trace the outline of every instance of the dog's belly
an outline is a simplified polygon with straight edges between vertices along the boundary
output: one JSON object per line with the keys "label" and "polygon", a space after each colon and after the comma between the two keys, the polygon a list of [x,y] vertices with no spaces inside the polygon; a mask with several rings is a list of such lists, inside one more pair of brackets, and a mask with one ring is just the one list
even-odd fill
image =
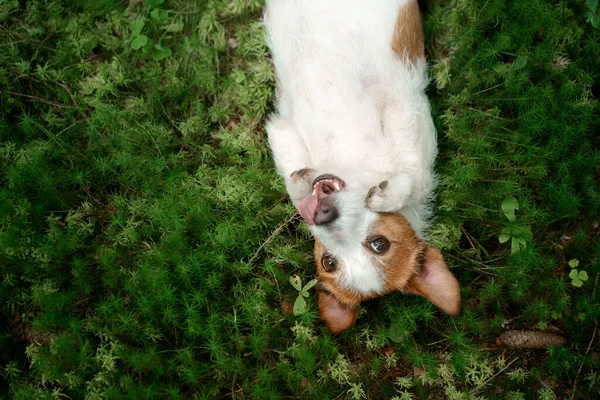
{"label": "dog's belly", "polygon": [[362,99],[370,86],[377,85],[390,87],[396,85],[403,66],[392,50],[391,40],[399,8],[408,0],[376,0],[367,2],[362,0],[299,0],[295,1],[270,1],[264,18],[270,34],[269,40],[279,81],[278,85],[280,96],[280,112],[285,115],[286,109],[299,117],[312,113],[326,115],[336,114],[343,110],[349,111],[349,100]]}
{"label": "dog's belly", "polygon": [[[424,66],[411,66],[400,60],[392,49],[391,40],[398,11],[408,0],[345,1],[339,0],[270,1],[265,19],[270,34],[269,38],[278,77],[278,102],[279,116],[288,121],[303,141],[310,156],[311,166],[320,172],[364,178],[365,186],[397,173],[401,163],[413,166],[418,159],[430,159],[430,148],[424,148],[419,136],[433,134],[433,129],[420,129],[414,115],[429,115],[428,104],[423,92],[427,81]],[[395,108],[395,119],[407,121],[391,127],[385,119],[386,108],[392,104]]]}

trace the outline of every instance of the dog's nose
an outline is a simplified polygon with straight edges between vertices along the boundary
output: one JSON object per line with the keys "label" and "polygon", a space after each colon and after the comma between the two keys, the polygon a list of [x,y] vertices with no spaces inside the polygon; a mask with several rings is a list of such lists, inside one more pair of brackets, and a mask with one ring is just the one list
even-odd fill
{"label": "dog's nose", "polygon": [[315,211],[314,218],[313,218],[315,225],[324,225],[330,223],[338,218],[339,214],[334,202],[333,198],[328,196],[320,200],[317,208]]}

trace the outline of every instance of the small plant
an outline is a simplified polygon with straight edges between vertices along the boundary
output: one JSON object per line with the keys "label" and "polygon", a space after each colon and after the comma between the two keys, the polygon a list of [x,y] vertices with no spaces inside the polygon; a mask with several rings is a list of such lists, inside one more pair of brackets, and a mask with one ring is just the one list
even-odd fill
{"label": "small plant", "polygon": [[584,282],[588,280],[588,275],[586,271],[582,270],[581,271],[576,268],[579,266],[579,259],[571,259],[568,264],[572,269],[569,275],[572,285],[576,287],[582,287]]}
{"label": "small plant", "polygon": [[517,56],[513,63],[509,64],[502,63],[496,64],[493,68],[494,71],[500,74],[506,74],[510,71],[516,71],[522,69],[527,65],[528,59],[526,56]]}
{"label": "small plant", "polygon": [[361,383],[350,383],[350,388],[347,392],[351,397],[353,399],[358,400],[364,398],[366,398],[366,394],[363,388],[363,384]]}
{"label": "small plant", "polygon": [[543,388],[538,391],[538,399],[543,400],[554,400],[557,398],[553,391],[551,389],[547,388]]}
{"label": "small plant", "polygon": [[293,312],[295,316],[302,315],[306,310],[306,302],[304,298],[309,296],[308,290],[315,286],[317,279],[310,280],[303,288],[301,278],[297,275],[292,275],[289,280],[293,287],[299,292],[296,300],[293,307]]}
{"label": "small plant", "polygon": [[519,204],[516,198],[512,197],[507,197],[502,203],[501,207],[504,214],[509,221],[509,225],[503,229],[499,237],[500,243],[504,243],[511,239],[511,254],[515,254],[526,248],[528,243],[532,242],[533,236],[530,226],[525,226],[518,222],[514,211],[519,209]]}
{"label": "small plant", "polygon": [[172,50],[168,47],[164,45],[162,40],[168,32],[177,32],[183,29],[183,24],[175,22],[169,23],[169,11],[158,8],[165,0],[152,0],[150,1],[145,1],[145,5],[150,12],[151,25],[157,25],[164,32],[155,44],[147,35],[142,33],[146,24],[146,20],[142,18],[137,19],[131,27],[131,46],[135,51],[139,50],[145,53],[151,50],[151,56],[154,61],[159,61],[172,55]]}
{"label": "small plant", "polygon": [[586,0],[586,5],[588,9],[584,15],[589,23],[595,28],[600,28],[600,16],[598,13],[598,6],[599,0]]}
{"label": "small plant", "polygon": [[[281,398],[301,395],[306,398],[482,399],[486,398],[527,399],[583,398],[598,389],[600,378],[591,349],[586,353],[599,314],[592,294],[600,251],[595,222],[600,211],[597,171],[600,164],[596,133],[600,128],[596,90],[600,55],[597,0],[576,2],[478,0],[459,3],[435,1],[423,21],[437,89],[428,92],[440,136],[439,176],[435,222],[427,234],[462,283],[463,307],[460,318],[446,319],[426,302],[395,294],[367,306],[357,325],[341,337],[329,335],[318,322],[312,275],[306,274],[286,288],[292,271],[315,271],[307,258],[312,245],[307,227],[294,219],[295,207],[284,199],[284,185],[275,172],[264,135],[264,121],[272,109],[274,77],[260,14],[264,0],[210,0],[195,2],[158,0],[80,1],[77,7],[64,7],[69,2],[0,0],[0,350],[0,398]],[[500,348],[490,351],[488,342],[507,325],[512,325]],[[535,367],[523,356],[538,346]],[[539,382],[558,381],[544,390]],[[579,380],[575,391],[567,378]]]}
{"label": "small plant", "polygon": [[408,389],[412,388],[413,384],[413,379],[409,377],[405,376],[401,377],[397,377],[395,381],[395,385],[396,385],[403,389]]}

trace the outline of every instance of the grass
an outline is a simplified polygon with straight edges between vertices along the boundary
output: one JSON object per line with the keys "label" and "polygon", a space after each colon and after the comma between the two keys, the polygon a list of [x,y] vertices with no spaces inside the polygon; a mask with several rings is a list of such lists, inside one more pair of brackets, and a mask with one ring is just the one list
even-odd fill
{"label": "grass", "polygon": [[[354,329],[332,338],[319,322],[314,289],[309,291],[305,312],[297,317],[290,310],[299,293],[288,280],[295,273],[306,283],[315,276],[309,234],[285,196],[284,186],[275,173],[263,132],[263,120],[271,109],[274,80],[260,22],[262,0],[141,1],[4,1],[0,4],[0,399],[64,398],[79,399],[144,398],[381,398],[518,399],[591,398],[600,391],[597,351],[598,340],[600,251],[598,213],[600,209],[599,88],[600,31],[591,22],[595,2],[470,0],[433,3],[424,19],[432,81],[429,91],[439,138],[437,217],[430,234],[460,281],[464,308],[459,318],[446,317],[423,299],[395,294],[367,303]],[[543,350],[506,349],[494,340],[507,328],[555,331],[567,337],[567,344]]]}

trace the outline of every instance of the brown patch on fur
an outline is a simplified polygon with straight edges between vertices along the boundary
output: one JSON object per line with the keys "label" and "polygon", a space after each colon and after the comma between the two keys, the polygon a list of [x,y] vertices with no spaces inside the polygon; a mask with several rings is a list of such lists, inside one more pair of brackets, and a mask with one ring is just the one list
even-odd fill
{"label": "brown patch on fur", "polygon": [[339,302],[348,307],[354,307],[359,305],[363,301],[371,298],[355,291],[346,289],[339,286],[335,277],[337,270],[340,266],[334,271],[330,273],[324,270],[321,263],[321,259],[327,252],[327,251],[321,242],[315,237],[314,257],[319,277],[319,286],[338,300]]}
{"label": "brown patch on fur", "polygon": [[395,27],[392,39],[392,50],[402,59],[409,58],[407,59],[412,62],[420,58],[424,58],[424,38],[421,17],[417,1],[413,0],[399,10]]}
{"label": "brown patch on fur", "polygon": [[342,304],[332,295],[324,291],[320,291],[318,295],[318,301],[321,320],[325,322],[327,329],[333,334],[338,334],[348,329],[353,325],[357,318],[359,310],[359,306],[349,306]]}
{"label": "brown patch on fur", "polygon": [[458,282],[451,272],[449,271],[440,251],[436,248],[428,245],[424,254],[424,261],[422,270],[410,280],[407,287],[407,291],[422,296],[426,298],[443,311],[452,316],[457,316],[460,311],[460,290]]}
{"label": "brown patch on fur", "polygon": [[417,238],[414,231],[406,219],[399,214],[382,214],[376,226],[376,231],[387,237],[393,244],[388,252],[382,256],[385,265],[384,270],[386,293],[396,290],[407,292],[425,297],[444,312],[454,316],[458,315],[460,308],[460,289],[457,281],[448,269],[441,253],[437,248],[428,245]]}
{"label": "brown patch on fur", "polygon": [[321,259],[328,251],[319,240],[315,238],[314,256],[319,278],[319,302],[320,316],[331,333],[337,334],[351,327],[357,318],[360,302],[396,291],[420,295],[426,298],[443,311],[451,315],[458,315],[460,308],[460,291],[457,281],[447,267],[439,250],[427,244],[419,239],[409,223],[400,213],[382,213],[372,229],[372,236],[383,236],[390,241],[389,251],[379,255],[373,254],[374,262],[381,266],[384,280],[384,292],[367,295],[341,287],[337,282],[337,272],[343,261],[338,259],[336,271],[328,272],[322,267]]}
{"label": "brown patch on fur", "polygon": [[388,213],[390,214],[382,214],[376,223],[374,231],[379,235],[386,237],[391,243],[390,249],[384,254],[377,257],[383,262],[384,268],[384,278],[386,294],[397,290],[404,291],[410,279],[417,273],[417,256],[420,250],[425,244],[419,240],[411,226],[405,218],[400,214]]}

